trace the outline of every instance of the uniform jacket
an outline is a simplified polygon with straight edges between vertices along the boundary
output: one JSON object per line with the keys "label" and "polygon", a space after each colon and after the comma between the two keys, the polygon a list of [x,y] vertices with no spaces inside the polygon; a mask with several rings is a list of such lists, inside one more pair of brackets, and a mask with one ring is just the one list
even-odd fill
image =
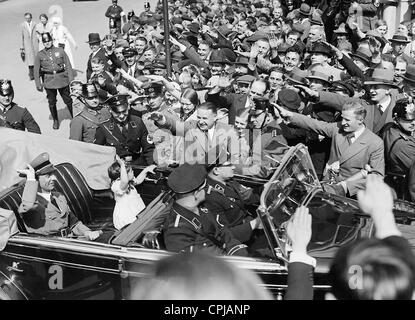
{"label": "uniform jacket", "polygon": [[23,22],[21,25],[22,47],[25,51],[25,61],[28,66],[33,66],[35,61],[36,54],[38,53],[39,47],[39,43],[38,38],[36,32],[36,25],[32,20],[31,26],[28,25],[27,22]]}
{"label": "uniform jacket", "polygon": [[147,136],[148,134],[147,129],[142,120],[138,117],[130,115],[127,125],[127,133],[125,137],[119,127],[112,118],[108,121],[100,125],[96,130],[94,143],[101,145],[112,146],[116,148],[116,153],[121,157],[128,155],[132,155],[134,164],[145,164],[149,165],[154,163],[153,157],[154,145],[150,143]]}
{"label": "uniform jacket", "polygon": [[254,195],[251,188],[244,187],[236,181],[232,180],[224,184],[209,177],[207,179],[207,186],[208,188],[204,205],[210,211],[208,212],[215,216],[218,223],[227,227],[232,232],[233,236],[241,242],[247,242],[250,238],[252,234],[252,229],[250,225],[252,218],[251,216],[245,208],[244,203],[254,199]]}
{"label": "uniform jacket", "polygon": [[204,208],[199,208],[200,215],[193,213],[175,202],[167,217],[165,224],[164,237],[167,251],[179,252],[208,251],[215,254],[222,254],[247,256],[246,246],[241,244],[232,234],[227,228],[220,225],[215,220],[213,215],[209,213],[208,209]]}
{"label": "uniform jacket", "polygon": [[[292,123],[297,126],[311,130],[319,134],[332,138],[329,163],[330,164],[338,160],[340,164],[340,170],[337,182],[343,181],[352,176],[360,172],[367,163],[372,169],[383,176],[385,168],[384,159],[384,152],[383,141],[375,134],[366,128],[360,136],[349,146],[347,138],[341,131],[339,123],[328,123],[316,120],[300,114],[293,114]],[[347,182],[347,186],[350,196],[355,195],[359,189],[365,189],[365,178]]]}
{"label": "uniform jacket", "polygon": [[73,79],[73,70],[71,64],[67,55],[61,47],[55,47],[53,46],[49,49],[42,49],[37,55],[35,60],[34,71],[35,80],[36,86],[42,86],[48,89],[59,89],[68,86]]}
{"label": "uniform jacket", "polygon": [[34,233],[46,235],[53,235],[63,228],[70,227],[73,234],[78,235],[83,235],[85,231],[91,230],[82,224],[71,211],[64,195],[58,192],[52,192],[50,202],[45,199],[41,196],[37,194],[38,188],[38,182],[29,180],[26,182],[22,197],[22,202],[19,207],[18,211],[22,218],[26,228],[29,233]]}
{"label": "uniform jacket", "polygon": [[111,18],[117,21],[121,22],[121,14],[123,11],[122,7],[121,7],[117,5],[116,6],[112,5],[108,7],[106,12],[105,15],[107,18]]}
{"label": "uniform jacket", "polygon": [[398,98],[397,92],[392,91],[390,104],[386,111],[382,115],[378,123],[374,123],[375,111],[376,106],[372,104],[369,104],[366,100],[354,98],[345,97],[335,93],[327,92],[320,92],[320,103],[324,105],[330,106],[336,110],[341,111],[344,104],[347,102],[355,101],[360,103],[364,106],[366,106],[367,114],[364,122],[367,128],[377,134],[379,133],[382,128],[386,123],[393,122],[392,112]]}
{"label": "uniform jacket", "polygon": [[30,113],[26,108],[21,107],[15,103],[13,101],[8,109],[5,111],[0,110],[0,126],[10,127],[11,128],[24,131],[25,130],[35,133],[41,133],[39,126]]}
{"label": "uniform jacket", "polygon": [[240,151],[236,142],[238,139],[237,135],[234,129],[229,125],[217,122],[215,126],[214,134],[211,140],[207,133],[199,129],[197,125],[197,121],[191,120],[180,122],[174,122],[171,117],[166,117],[166,124],[157,126],[168,129],[175,135],[184,137],[184,157],[183,162],[192,162],[205,163],[213,161],[217,159],[207,159],[207,154],[216,148],[216,155],[220,154],[220,150],[224,150],[229,154],[231,159],[239,159],[239,151]]}
{"label": "uniform jacket", "polygon": [[385,158],[387,170],[400,173],[406,174],[411,166],[414,162],[415,158],[415,138],[403,132],[400,128],[396,123],[389,123],[384,128],[382,136],[384,141],[385,149]]}
{"label": "uniform jacket", "polygon": [[85,107],[84,108],[81,113],[77,115],[71,120],[70,125],[70,139],[91,143],[93,143],[95,136],[96,130],[99,125],[109,120],[111,116],[110,112],[108,107],[103,107],[96,110]]}

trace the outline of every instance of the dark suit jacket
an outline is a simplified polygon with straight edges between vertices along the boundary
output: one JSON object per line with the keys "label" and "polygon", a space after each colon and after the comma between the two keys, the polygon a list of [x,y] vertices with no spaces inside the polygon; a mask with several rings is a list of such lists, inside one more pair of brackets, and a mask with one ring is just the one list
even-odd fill
{"label": "dark suit jacket", "polygon": [[[382,139],[366,128],[360,136],[349,146],[347,138],[340,130],[340,123],[328,123],[310,118],[306,116],[294,113],[291,121],[294,125],[311,130],[319,134],[332,138],[330,156],[328,163],[331,164],[338,160],[340,164],[340,170],[338,178],[338,182],[343,181],[357,174],[363,169],[366,164],[369,164],[372,169],[383,176],[385,168],[384,159],[384,148]],[[347,182],[347,186],[350,196],[355,195],[359,189],[365,189],[365,179],[363,178]]]}
{"label": "dark suit jacket", "polygon": [[[115,56],[114,53],[110,56],[107,56],[105,49],[101,47],[94,56],[94,57],[98,57],[102,59],[104,62],[104,69],[108,71],[112,72],[112,69],[113,61],[111,61],[117,59],[111,56],[113,55]],[[91,52],[88,59],[86,74],[88,80],[90,79],[92,72],[91,60],[93,55]]]}
{"label": "dark suit jacket", "polygon": [[226,94],[225,96],[221,96],[220,93],[212,94],[206,94],[206,100],[214,103],[218,106],[227,108],[229,110],[228,113],[229,124],[234,124],[236,114],[239,109],[244,109],[248,96],[249,95],[243,94],[238,94],[234,93]]}

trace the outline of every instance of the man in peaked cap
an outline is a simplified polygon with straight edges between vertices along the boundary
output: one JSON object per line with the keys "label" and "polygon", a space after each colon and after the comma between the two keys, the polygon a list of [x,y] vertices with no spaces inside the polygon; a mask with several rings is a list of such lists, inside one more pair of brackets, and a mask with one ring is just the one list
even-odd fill
{"label": "man in peaked cap", "polygon": [[164,233],[164,240],[167,251],[180,252],[192,252],[201,250],[211,252],[215,254],[222,254],[248,256],[246,245],[242,245],[227,228],[215,221],[216,215],[210,212],[206,207],[202,207],[201,203],[205,201],[206,197],[206,181],[207,173],[204,165],[198,164],[190,164],[186,163],[173,170],[168,179],[168,185],[176,193],[176,199],[166,219]]}
{"label": "man in peaked cap", "polygon": [[207,167],[208,171],[206,197],[204,204],[217,218],[218,222],[228,228],[236,239],[243,243],[248,242],[251,238],[255,229],[261,228],[259,217],[253,219],[244,204],[259,205],[259,195],[254,193],[253,189],[242,185],[233,178],[235,174],[235,165],[228,160],[225,154],[219,154],[214,162]]}
{"label": "man in peaked cap", "polygon": [[137,51],[135,48],[127,47],[129,48],[124,48],[122,52],[124,57],[124,61],[121,66],[121,68],[127,72],[130,76],[137,78],[141,75],[143,74],[142,71],[142,67],[138,64],[137,57]]}
{"label": "man in peaked cap", "polygon": [[38,91],[42,92],[45,89],[50,110],[53,121],[53,129],[59,129],[59,125],[58,114],[56,104],[57,93],[58,90],[72,117],[73,116],[72,105],[72,101],[70,94],[69,84],[73,79],[73,70],[69,59],[63,48],[53,46],[53,40],[50,33],[47,32],[42,34],[41,38],[45,48],[38,53],[35,60],[34,70],[36,87]]}
{"label": "man in peaked cap", "polygon": [[94,240],[100,236],[101,231],[92,231],[80,221],[71,210],[64,195],[54,189],[56,181],[55,168],[50,161],[48,153],[42,153],[28,164],[25,169],[17,170],[20,175],[26,176],[26,179],[22,196],[22,201],[19,207],[18,211],[21,216],[27,231],[31,233],[64,237],[71,236],[83,236],[90,240]]}
{"label": "man in peaked cap", "polygon": [[109,120],[111,116],[108,107],[101,104],[96,86],[93,84],[82,84],[82,93],[80,98],[85,106],[82,111],[73,118],[70,123],[70,139],[91,143],[94,142],[96,130],[99,125]]}
{"label": "man in peaked cap", "polygon": [[117,153],[121,158],[132,157],[132,164],[149,165],[154,163],[153,156],[154,146],[148,138],[148,132],[146,127],[141,118],[130,114],[130,107],[128,103],[128,95],[122,95],[118,94],[110,98],[106,101],[110,109],[111,117],[107,122],[100,124],[96,131],[94,144],[111,146],[115,147]]}
{"label": "man in peaked cap", "polygon": [[35,133],[41,133],[39,126],[31,114],[27,109],[20,106],[13,102],[14,96],[14,90],[11,81],[2,79],[4,80],[0,80],[0,127],[9,127],[15,129],[24,131],[25,130]]}

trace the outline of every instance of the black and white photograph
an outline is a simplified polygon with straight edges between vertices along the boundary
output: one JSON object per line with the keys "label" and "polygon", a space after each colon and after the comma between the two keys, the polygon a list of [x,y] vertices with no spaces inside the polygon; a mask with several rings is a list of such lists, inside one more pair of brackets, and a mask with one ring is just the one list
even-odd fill
{"label": "black and white photograph", "polygon": [[127,300],[157,302],[146,307],[155,318],[225,318],[253,319],[264,306],[273,312],[287,300],[415,300],[415,0],[0,0],[0,251],[0,300]]}

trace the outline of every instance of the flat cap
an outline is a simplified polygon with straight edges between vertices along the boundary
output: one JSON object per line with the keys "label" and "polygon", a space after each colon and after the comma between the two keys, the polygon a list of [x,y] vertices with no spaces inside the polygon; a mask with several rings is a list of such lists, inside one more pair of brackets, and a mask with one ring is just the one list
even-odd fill
{"label": "flat cap", "polygon": [[184,163],[184,164],[174,169],[168,178],[168,186],[176,193],[180,194],[184,194],[189,193],[197,189],[203,185],[206,181],[207,173],[205,166],[201,164],[194,164]]}
{"label": "flat cap", "polygon": [[49,154],[45,152],[39,155],[34,159],[30,162],[30,167],[31,165],[34,169],[36,175],[42,175],[50,173],[54,171],[55,171],[55,167],[52,164],[49,159]]}
{"label": "flat cap", "polygon": [[250,83],[251,84],[256,78],[254,76],[248,75],[244,75],[239,77],[235,80],[238,82],[246,83]]}

